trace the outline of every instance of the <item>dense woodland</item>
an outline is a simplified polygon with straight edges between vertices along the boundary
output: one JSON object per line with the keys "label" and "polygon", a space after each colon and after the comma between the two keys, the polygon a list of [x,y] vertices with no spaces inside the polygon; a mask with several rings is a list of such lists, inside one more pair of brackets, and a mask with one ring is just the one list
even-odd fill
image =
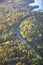
{"label": "dense woodland", "polygon": [[43,65],[43,12],[35,12],[31,11],[31,8],[35,9],[33,8],[35,7],[29,7],[29,5],[28,4],[34,1],[32,0],[33,1],[26,0],[28,1],[24,0],[25,1],[21,0],[8,0],[6,1],[0,2],[0,65]]}

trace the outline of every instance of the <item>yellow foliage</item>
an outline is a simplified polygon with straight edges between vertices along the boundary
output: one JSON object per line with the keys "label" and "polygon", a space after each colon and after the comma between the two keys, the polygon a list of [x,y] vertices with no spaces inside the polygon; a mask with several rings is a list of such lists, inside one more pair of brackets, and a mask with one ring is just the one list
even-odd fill
{"label": "yellow foliage", "polygon": [[38,34],[38,37],[41,37],[42,35],[43,34]]}
{"label": "yellow foliage", "polygon": [[7,37],[7,34],[3,34],[2,37],[4,39],[8,38]]}
{"label": "yellow foliage", "polygon": [[31,38],[27,38],[27,41],[31,42],[33,40]]}
{"label": "yellow foliage", "polygon": [[12,35],[13,33],[14,32],[10,31],[9,35]]}
{"label": "yellow foliage", "polygon": [[2,43],[5,44],[10,44],[10,41],[6,41],[8,42]]}
{"label": "yellow foliage", "polygon": [[8,21],[12,20],[11,19],[10,16],[7,20]]}
{"label": "yellow foliage", "polygon": [[37,58],[41,60],[42,58],[38,55],[37,54]]}
{"label": "yellow foliage", "polygon": [[37,48],[42,49],[43,49],[43,45],[38,45]]}
{"label": "yellow foliage", "polygon": [[0,46],[0,50],[1,49],[4,47]]}
{"label": "yellow foliage", "polygon": [[3,49],[0,45],[0,52],[4,51],[3,50]]}

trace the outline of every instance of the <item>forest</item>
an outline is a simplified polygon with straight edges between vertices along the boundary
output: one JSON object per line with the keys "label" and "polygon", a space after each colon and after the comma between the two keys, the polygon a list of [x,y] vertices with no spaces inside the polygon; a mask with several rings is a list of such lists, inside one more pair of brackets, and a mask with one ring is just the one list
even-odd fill
{"label": "forest", "polygon": [[28,6],[30,5],[28,4],[33,2],[33,0],[6,0],[8,1],[3,0],[1,1],[0,2],[0,65],[43,65],[43,12],[39,12],[35,11],[36,12],[31,11],[37,6]]}

